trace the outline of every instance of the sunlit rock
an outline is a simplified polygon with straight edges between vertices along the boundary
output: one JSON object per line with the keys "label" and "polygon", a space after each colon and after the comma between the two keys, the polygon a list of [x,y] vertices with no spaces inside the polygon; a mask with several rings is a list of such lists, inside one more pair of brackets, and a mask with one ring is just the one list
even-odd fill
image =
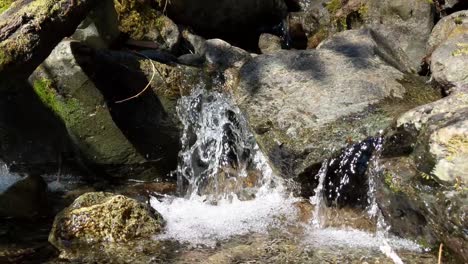
{"label": "sunlit rock", "polygon": [[115,195],[111,193],[96,192],[85,194],[76,199],[71,205],[56,216],[52,230],[49,237],[49,241],[56,247],[61,250],[66,250],[73,246],[78,246],[81,244],[90,244],[102,242],[125,242],[140,238],[148,238],[161,232],[164,225],[164,221],[160,215],[146,205],[121,195]]}

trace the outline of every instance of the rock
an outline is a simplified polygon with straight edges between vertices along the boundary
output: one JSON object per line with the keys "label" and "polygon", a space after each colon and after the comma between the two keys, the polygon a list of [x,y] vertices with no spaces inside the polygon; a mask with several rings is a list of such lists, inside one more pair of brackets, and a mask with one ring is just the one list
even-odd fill
{"label": "rock", "polygon": [[[425,47],[434,24],[434,9],[429,1],[411,0],[412,1],[400,0],[370,0],[365,7],[361,7],[361,11],[364,15],[367,24],[403,50],[408,56],[412,64],[412,69],[419,70],[421,62],[425,55]],[[363,11],[367,9],[367,13]]]}
{"label": "rock", "polygon": [[434,29],[429,40],[427,48],[427,52],[430,57],[430,63],[433,78],[446,89],[467,84],[468,84],[468,65],[467,61],[468,55],[468,11],[461,11],[453,14],[440,20]]}
{"label": "rock", "polygon": [[55,174],[60,167],[63,172],[67,170],[68,165],[77,165],[79,159],[74,151],[74,147],[69,138],[66,129],[63,124],[41,101],[27,82],[28,81],[16,81],[18,88],[13,91],[7,92],[0,92],[0,159],[4,162],[9,165],[10,169],[18,172],[28,174],[31,172],[38,173]]}
{"label": "rock", "polygon": [[[286,15],[287,9],[283,0],[210,0],[204,1],[176,0],[171,0],[167,7],[166,5],[168,16],[179,24],[192,27],[197,32],[212,37],[219,37],[231,40],[237,36],[241,36],[245,39],[251,38],[257,41],[258,33],[262,28],[270,28],[279,24]],[[162,9],[166,2],[161,0]]]}
{"label": "rock", "polygon": [[429,104],[418,107],[407,112],[397,119],[395,126],[389,131],[384,149],[382,162],[384,170],[379,175],[377,190],[377,200],[386,220],[390,225],[392,231],[398,235],[412,238],[420,242],[425,247],[437,247],[440,241],[462,263],[467,261],[467,249],[466,231],[468,227],[465,215],[468,209],[468,198],[466,194],[466,187],[468,180],[468,168],[466,164],[468,157],[468,87],[459,87],[456,91],[447,97]]}
{"label": "rock", "polygon": [[234,67],[235,68],[240,68],[246,61],[252,57],[248,52],[240,48],[233,46],[227,42],[223,40],[219,39],[212,39],[206,40],[199,36],[194,34],[187,30],[183,30],[183,36],[187,43],[189,43],[194,54],[196,54],[205,58],[207,64],[215,68],[221,68],[221,70]]}
{"label": "rock", "polygon": [[402,237],[410,238],[416,241],[424,248],[438,250],[440,243],[444,243],[444,252],[450,252],[446,255],[453,255],[457,260],[452,263],[466,263],[467,259],[466,249],[468,245],[466,238],[466,231],[468,227],[466,219],[466,215],[468,200],[466,193],[466,189],[442,187],[425,174],[417,169],[412,159],[407,156],[401,156],[382,160],[383,172],[379,174],[376,185],[377,193],[376,198],[385,221],[390,226],[390,232]]}
{"label": "rock", "polygon": [[407,1],[401,0],[354,0],[348,1],[334,0],[328,1],[324,0],[322,1],[314,1],[303,6],[301,11],[294,15],[293,23],[302,23],[302,27],[308,39],[308,48],[314,48],[323,40],[327,37],[341,31],[352,29],[367,28],[372,28],[389,42],[391,46],[399,47],[406,53],[410,60],[411,66],[415,71],[419,69],[421,61],[425,54],[425,46],[431,30],[433,26],[434,16],[433,8],[430,3],[426,1],[414,0]]}
{"label": "rock", "polygon": [[184,65],[190,66],[199,67],[203,66],[206,60],[205,61],[205,57],[198,54],[185,54],[179,57],[178,58],[178,62]]}
{"label": "rock", "polygon": [[119,37],[120,33],[118,26],[119,24],[113,0],[99,1],[96,7],[92,10],[86,19],[80,24],[75,32],[71,37],[73,39],[94,48],[107,48]]}
{"label": "rock", "polygon": [[418,169],[442,182],[448,183],[449,185],[458,184],[466,185],[468,182],[468,168],[466,162],[468,154],[468,89],[460,87],[457,91],[445,98],[430,104],[424,105],[407,112],[397,119],[397,134],[402,134],[401,137],[409,135],[414,142],[406,142],[405,145],[409,145],[414,144],[413,149],[414,156]]}
{"label": "rock", "polygon": [[271,34],[265,33],[264,33],[260,35],[259,42],[259,47],[262,53],[265,54],[273,53],[277,51],[281,50],[282,46],[280,37]]}
{"label": "rock", "polygon": [[160,49],[174,50],[179,42],[180,36],[179,30],[176,24],[170,19],[151,7],[146,1],[130,0],[114,0],[116,10],[118,17],[120,31],[129,35],[129,37],[135,40],[145,40],[154,41],[158,45]]}
{"label": "rock", "polygon": [[[232,91],[236,102],[247,117],[249,123],[261,148],[279,174],[289,178],[298,178],[313,182],[323,160],[337,156],[340,151],[351,142],[358,142],[375,135],[381,130],[387,128],[398,114],[414,107],[439,98],[434,91],[417,80],[410,78],[401,72],[385,63],[377,51],[357,44],[350,44],[345,52],[323,49],[304,51],[281,51],[271,55],[259,55],[248,62],[241,68],[238,86]],[[302,190],[307,194],[312,194],[313,186]]]}
{"label": "rock", "polygon": [[64,41],[57,46],[43,63],[30,77],[29,81],[39,97],[64,123],[73,142],[88,162],[97,165],[107,166],[123,164],[130,165],[140,164],[145,160],[122,133],[113,120],[103,96],[83,70],[75,59],[72,47],[75,42],[69,41]]}
{"label": "rock", "polygon": [[223,68],[232,68],[230,67],[240,68],[245,62],[251,58],[249,53],[237,47],[233,46],[226,42],[220,39],[211,39],[206,41],[202,54],[204,54],[206,58],[207,63]]}
{"label": "rock", "polygon": [[366,54],[374,54],[380,57],[383,61],[401,71],[410,73],[411,71],[410,60],[405,52],[396,45],[389,45],[387,40],[377,32],[371,29],[362,29],[358,30],[348,30],[338,33],[324,41],[316,49],[327,49],[352,57],[357,57]]}
{"label": "rock", "polygon": [[[30,175],[16,182],[3,192],[0,192],[0,217],[29,218],[46,215],[50,209],[47,196],[47,185],[41,177],[37,175]],[[6,175],[0,175],[0,177],[6,177]]]}
{"label": "rock", "polygon": [[76,199],[72,204],[57,215],[49,236],[49,242],[62,251],[67,251],[75,246],[98,243],[112,242],[123,243],[140,238],[148,238],[159,233],[163,229],[164,221],[158,213],[146,205],[121,195],[114,195],[111,193],[96,192],[85,194]]}

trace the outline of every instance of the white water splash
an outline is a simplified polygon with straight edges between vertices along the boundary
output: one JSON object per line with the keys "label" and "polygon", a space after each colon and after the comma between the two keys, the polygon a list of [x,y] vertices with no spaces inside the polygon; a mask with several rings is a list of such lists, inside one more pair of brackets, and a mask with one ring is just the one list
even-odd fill
{"label": "white water splash", "polygon": [[297,213],[293,203],[299,200],[285,194],[282,182],[273,172],[248,129],[245,121],[239,111],[223,93],[195,90],[192,95],[181,98],[177,108],[179,117],[184,126],[179,165],[177,171],[179,187],[188,181],[185,198],[167,197],[160,200],[153,197],[149,203],[163,216],[167,223],[165,231],[159,238],[170,239],[192,244],[214,246],[217,242],[236,236],[257,233],[266,233],[268,229],[279,225],[288,217],[294,218]]}
{"label": "white water splash", "polygon": [[343,229],[327,228],[323,229],[309,228],[305,237],[302,243],[318,247],[333,247],[338,246],[350,248],[363,248],[379,250],[381,246],[387,245],[393,253],[394,251],[390,248],[409,250],[419,252],[421,248],[414,242],[396,237],[390,237],[386,242],[382,242],[381,238],[377,235],[363,231],[352,229]]}
{"label": "white water splash", "polygon": [[178,198],[167,198],[162,201],[158,201],[155,197],[151,199],[151,204],[163,217],[167,223],[164,233],[157,238],[161,239],[172,239],[194,245],[204,245],[214,247],[217,242],[231,238],[235,236],[257,233],[267,233],[269,228],[281,226],[285,221],[284,217],[293,217],[296,213],[293,203],[297,200],[290,197],[285,197],[281,191],[262,188],[255,199],[246,201],[235,200],[231,201],[220,200],[217,205],[212,205],[205,202],[199,197],[190,199]]}
{"label": "white water splash", "polygon": [[311,204],[315,205],[314,210],[314,212],[311,220],[312,224],[315,228],[322,228],[323,224],[322,216],[323,214],[323,210],[325,209],[324,198],[324,183],[327,172],[328,166],[328,160],[325,160],[322,164],[321,168],[316,176],[317,179],[318,177],[318,184],[315,190],[314,191],[314,196],[310,198]]}
{"label": "white water splash", "polygon": [[11,173],[10,172],[8,168],[5,164],[0,163],[0,193],[4,191],[18,181],[22,179],[22,177],[18,175]]}

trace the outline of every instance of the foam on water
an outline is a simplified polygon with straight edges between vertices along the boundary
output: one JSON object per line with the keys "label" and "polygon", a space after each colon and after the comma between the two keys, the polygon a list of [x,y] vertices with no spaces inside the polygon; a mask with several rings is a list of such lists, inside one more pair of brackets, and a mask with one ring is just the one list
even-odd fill
{"label": "foam on water", "polygon": [[343,229],[327,228],[323,229],[309,228],[305,237],[303,243],[315,246],[335,247],[360,248],[365,248],[369,249],[382,250],[381,248],[384,244],[388,248],[398,250],[402,249],[414,251],[421,251],[419,245],[409,240],[403,239],[396,237],[387,237],[384,239],[378,234],[373,234],[359,230],[351,229]]}
{"label": "foam on water", "polygon": [[235,199],[231,201],[219,201],[217,205],[212,205],[203,201],[203,197],[199,197],[190,199],[178,198],[167,198],[162,201],[158,201],[155,197],[151,199],[151,204],[163,217],[166,221],[165,233],[158,237],[162,239],[172,239],[194,245],[198,245],[215,246],[218,241],[225,240],[235,236],[256,233],[266,233],[270,227],[276,227],[282,224],[284,220],[283,216],[290,217],[296,215],[296,210],[293,204],[297,199],[290,197],[285,197],[283,193],[279,190],[269,190],[265,188],[259,192],[255,200],[242,201]]}

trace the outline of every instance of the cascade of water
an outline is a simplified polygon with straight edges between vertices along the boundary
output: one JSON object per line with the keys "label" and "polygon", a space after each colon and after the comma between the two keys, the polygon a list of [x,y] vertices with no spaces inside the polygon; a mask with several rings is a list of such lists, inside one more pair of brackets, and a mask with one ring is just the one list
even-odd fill
{"label": "cascade of water", "polygon": [[165,232],[160,237],[164,239],[172,239],[197,245],[202,244],[212,246],[218,241],[237,235],[267,232],[268,228],[281,224],[284,219],[277,216],[295,216],[295,208],[292,204],[298,200],[285,194],[281,180],[276,177],[256,143],[253,136],[247,128],[247,124],[238,108],[234,106],[226,95],[213,91],[208,91],[199,89],[180,99],[177,108],[178,114],[183,125],[182,149],[179,155],[179,164],[176,172],[181,193],[185,198],[167,197],[160,200],[152,197],[151,204],[167,221]]}
{"label": "cascade of water", "polygon": [[316,174],[316,179],[318,179],[318,184],[314,191],[314,196],[310,199],[312,204],[314,205],[314,212],[312,218],[312,225],[316,228],[322,228],[323,226],[323,221],[322,217],[323,213],[322,213],[325,208],[324,199],[324,183],[327,172],[328,166],[328,160],[325,160],[322,164],[322,165],[317,175]]}
{"label": "cascade of water", "polygon": [[253,135],[248,131],[246,123],[238,108],[234,107],[227,96],[217,92],[209,92],[199,88],[189,96],[181,98],[177,107],[177,112],[184,127],[181,140],[182,144],[182,149],[179,155],[179,164],[176,172],[180,191],[185,192],[187,197],[202,196],[212,202],[227,198],[239,197],[244,200],[253,195],[250,191],[265,184],[271,179],[271,173],[265,173],[269,168],[256,145]]}

